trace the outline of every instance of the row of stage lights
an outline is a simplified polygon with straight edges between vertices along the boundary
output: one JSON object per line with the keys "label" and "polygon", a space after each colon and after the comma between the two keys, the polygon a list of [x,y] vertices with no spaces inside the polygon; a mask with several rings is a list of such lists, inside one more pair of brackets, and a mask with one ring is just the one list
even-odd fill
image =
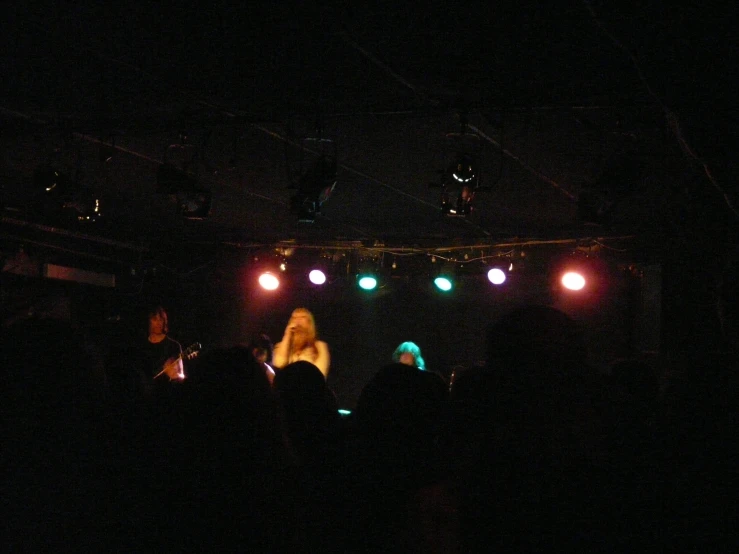
{"label": "row of stage lights", "polygon": [[[276,290],[280,287],[281,281],[278,273],[266,271],[259,275],[258,280],[259,284],[263,289],[271,291]],[[326,284],[328,279],[326,274],[321,269],[311,269],[308,274],[308,281],[314,285],[319,286]]]}
{"label": "row of stage lights", "polygon": [[[495,267],[487,271],[487,278],[490,283],[497,286],[503,285],[507,279],[507,272],[502,268]],[[453,290],[454,286],[454,279],[447,275],[440,275],[435,277],[433,281],[435,287],[442,292],[449,292]],[[512,264],[510,270],[512,269]]]}
{"label": "row of stage lights", "polygon": [[[572,291],[581,291],[589,284],[585,273],[577,270],[566,269],[561,272],[558,281],[564,289]],[[264,271],[258,275],[258,282],[262,289],[269,291],[274,291],[280,288],[281,282],[280,273],[275,271]],[[508,268],[502,267],[493,267],[487,271],[487,280],[493,285],[502,287],[508,280],[508,276],[513,269],[512,262]],[[369,292],[378,288],[381,279],[375,274],[363,272],[356,275],[356,284],[361,290]],[[455,287],[455,278],[448,274],[439,274],[433,278],[433,285],[439,292],[451,292]],[[318,287],[323,286],[328,283],[328,276],[323,270],[314,268],[307,271],[307,281],[312,285]],[[281,271],[285,270],[283,264]]]}

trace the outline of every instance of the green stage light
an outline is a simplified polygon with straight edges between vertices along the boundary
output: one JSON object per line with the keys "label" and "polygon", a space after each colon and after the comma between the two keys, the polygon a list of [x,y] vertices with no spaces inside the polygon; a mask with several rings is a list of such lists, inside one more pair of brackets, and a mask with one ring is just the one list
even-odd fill
{"label": "green stage light", "polygon": [[449,292],[453,287],[452,281],[448,277],[440,276],[434,279],[434,283],[436,287],[440,290],[444,292]]}
{"label": "green stage light", "polygon": [[358,281],[359,287],[366,291],[373,290],[377,287],[378,282],[376,278],[372,276],[366,275],[360,277]]}

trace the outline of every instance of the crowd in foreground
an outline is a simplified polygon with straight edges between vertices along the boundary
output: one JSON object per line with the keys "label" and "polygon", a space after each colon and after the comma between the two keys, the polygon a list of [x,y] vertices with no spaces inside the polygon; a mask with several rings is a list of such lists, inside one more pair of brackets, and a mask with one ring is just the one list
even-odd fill
{"label": "crowd in foreground", "polygon": [[398,362],[382,367],[365,386],[351,415],[342,417],[321,370],[305,359],[289,363],[270,379],[249,348],[233,347],[204,352],[192,374],[164,395],[143,394],[125,356],[111,356],[105,368],[88,359],[83,339],[67,321],[20,321],[2,331],[3,480],[4,534],[9,550],[162,551],[376,552],[605,551],[715,551],[736,545],[737,471],[733,456],[737,418],[737,381],[735,357],[704,352],[676,361],[664,372],[637,360],[622,360],[606,376],[590,369],[579,327],[567,315],[548,307],[529,306],[505,316],[489,328],[487,365],[462,372],[451,386],[440,375]]}

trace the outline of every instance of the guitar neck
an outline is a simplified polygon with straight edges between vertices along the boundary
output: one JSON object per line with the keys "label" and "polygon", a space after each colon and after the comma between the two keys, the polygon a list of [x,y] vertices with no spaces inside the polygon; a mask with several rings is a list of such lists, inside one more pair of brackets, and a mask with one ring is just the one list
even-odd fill
{"label": "guitar neck", "polygon": [[173,358],[169,362],[165,364],[161,371],[158,372],[152,379],[156,379],[165,373],[168,367],[181,361],[195,357],[199,352],[202,347],[201,344],[196,342],[187,347],[185,350],[181,351],[179,355]]}

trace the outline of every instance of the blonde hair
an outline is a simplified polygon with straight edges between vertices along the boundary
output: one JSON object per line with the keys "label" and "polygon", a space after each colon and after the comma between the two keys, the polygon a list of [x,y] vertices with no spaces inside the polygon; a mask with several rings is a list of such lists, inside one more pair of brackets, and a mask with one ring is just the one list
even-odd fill
{"label": "blonde hair", "polygon": [[292,312],[290,320],[292,321],[296,314],[305,314],[307,317],[309,322],[309,326],[307,330],[307,336],[306,338],[308,343],[312,343],[316,340],[317,336],[317,331],[314,317],[312,313],[306,308],[300,308],[296,309]]}

